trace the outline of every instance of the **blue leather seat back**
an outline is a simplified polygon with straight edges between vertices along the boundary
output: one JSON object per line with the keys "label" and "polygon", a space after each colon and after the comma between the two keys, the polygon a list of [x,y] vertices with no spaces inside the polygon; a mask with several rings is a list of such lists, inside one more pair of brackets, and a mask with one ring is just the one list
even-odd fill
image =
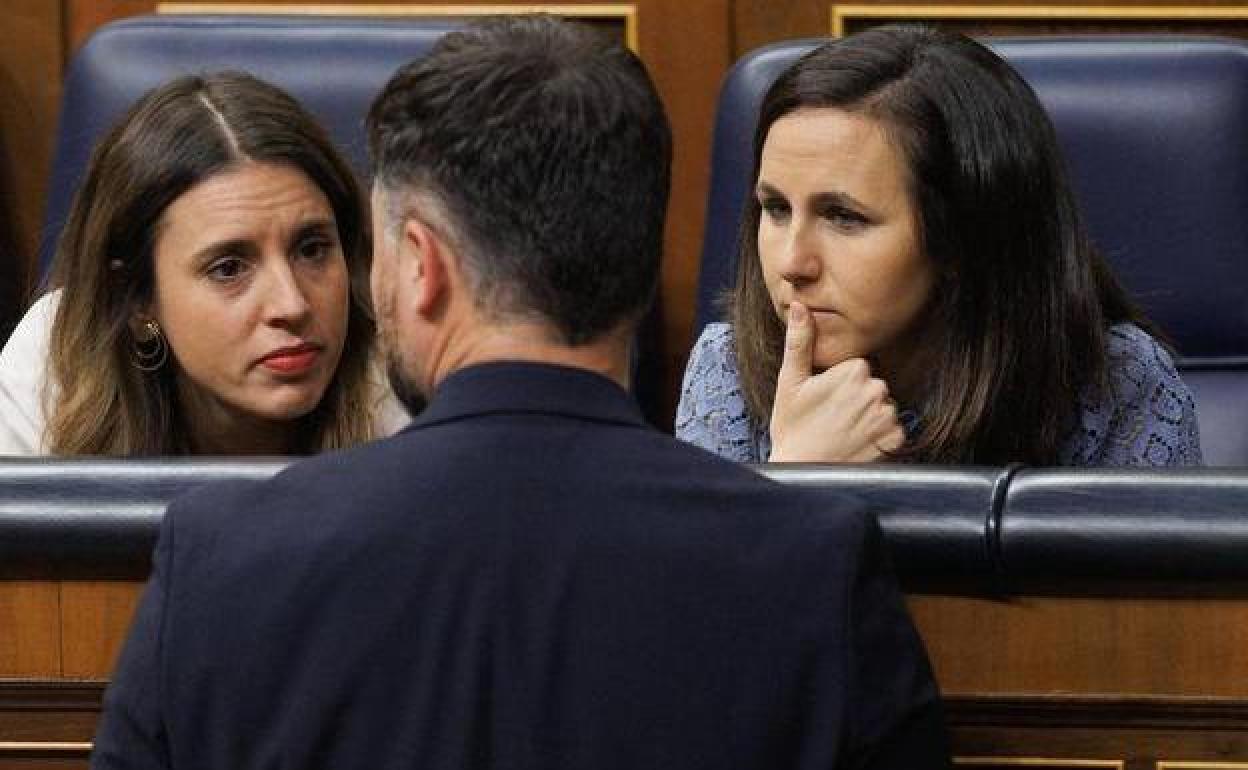
{"label": "blue leather seat back", "polygon": [[[1207,464],[1248,466],[1248,214],[1248,42],[1225,39],[1177,36],[1092,36],[997,39],[985,41],[1015,66],[1036,91],[1054,123],[1093,240],[1134,297],[1177,347],[1180,368],[1196,397]],[[748,54],[729,73],[721,91],[713,150],[713,166],[694,332],[721,315],[717,301],[735,282],[737,228],[750,181],[753,130],[763,93],[783,69],[823,40],[786,41]]]}
{"label": "blue leather seat back", "polygon": [[1194,368],[1181,366],[1183,380],[1190,388],[1196,401],[1201,434],[1202,450],[1205,464],[1213,466],[1248,466],[1248,367],[1228,365],[1224,368]]}
{"label": "blue leather seat back", "polygon": [[1031,84],[1055,122],[1080,203],[1094,241],[1147,314],[1166,331],[1190,366],[1231,358],[1248,367],[1248,169],[1248,43],[1210,38],[1165,38],[1128,36],[1111,38],[1059,38],[1001,39],[992,44]]}
{"label": "blue leather seat back", "polygon": [[363,121],[368,105],[400,65],[427,53],[439,37],[456,25],[439,20],[298,16],[152,16],[131,17],[102,27],[77,51],[67,70],[40,257],[40,274],[45,276],[55,243],[95,143],[143,93],[180,74],[243,69],[288,91],[316,116],[362,176],[367,163]]}

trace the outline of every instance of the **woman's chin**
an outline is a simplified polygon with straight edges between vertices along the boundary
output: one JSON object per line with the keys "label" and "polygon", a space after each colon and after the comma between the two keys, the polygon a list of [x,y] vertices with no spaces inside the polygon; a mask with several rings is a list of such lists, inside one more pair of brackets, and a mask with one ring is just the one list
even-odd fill
{"label": "woman's chin", "polygon": [[320,403],[327,388],[308,385],[293,386],[287,385],[253,403],[251,411],[258,417],[272,421],[284,421],[297,420],[310,414]]}
{"label": "woman's chin", "polygon": [[863,352],[839,340],[816,340],[812,363],[812,369],[819,371],[825,370],[852,358],[865,357]]}

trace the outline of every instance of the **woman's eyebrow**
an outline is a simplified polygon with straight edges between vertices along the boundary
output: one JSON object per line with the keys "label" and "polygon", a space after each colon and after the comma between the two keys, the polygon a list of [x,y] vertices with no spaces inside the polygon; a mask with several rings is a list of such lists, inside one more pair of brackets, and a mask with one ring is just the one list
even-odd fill
{"label": "woman's eyebrow", "polygon": [[293,232],[291,240],[295,241],[310,235],[329,235],[336,234],[336,227],[334,222],[331,218],[325,217],[320,217],[300,223]]}
{"label": "woman's eyebrow", "polygon": [[761,180],[756,185],[755,195],[758,197],[784,197],[782,193],[770,184]]}
{"label": "woman's eyebrow", "polygon": [[[879,217],[879,212],[873,207],[861,201],[848,193],[841,191],[831,190],[817,193],[810,199],[811,208],[815,210],[834,207],[849,209],[859,213],[869,218]],[[782,198],[787,200],[787,196],[765,180],[761,180],[756,184],[755,197],[760,198]]]}
{"label": "woman's eyebrow", "polygon": [[245,238],[236,238],[213,242],[203,247],[193,253],[192,260],[196,263],[203,263],[225,254],[233,254],[243,256],[252,255],[256,250],[253,242]]}
{"label": "woman's eyebrow", "polygon": [[869,217],[874,217],[879,214],[874,208],[847,193],[839,191],[820,192],[813,196],[812,203],[815,209],[834,207],[849,209]]}

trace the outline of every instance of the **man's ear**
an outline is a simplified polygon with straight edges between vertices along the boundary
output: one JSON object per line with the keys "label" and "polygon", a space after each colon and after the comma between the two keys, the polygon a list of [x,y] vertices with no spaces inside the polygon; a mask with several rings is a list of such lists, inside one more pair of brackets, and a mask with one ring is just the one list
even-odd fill
{"label": "man's ear", "polygon": [[402,237],[409,253],[404,261],[410,267],[403,280],[412,281],[412,299],[417,310],[423,315],[434,315],[444,302],[451,287],[451,274],[454,256],[445,241],[436,230],[417,217],[409,217],[404,221]]}

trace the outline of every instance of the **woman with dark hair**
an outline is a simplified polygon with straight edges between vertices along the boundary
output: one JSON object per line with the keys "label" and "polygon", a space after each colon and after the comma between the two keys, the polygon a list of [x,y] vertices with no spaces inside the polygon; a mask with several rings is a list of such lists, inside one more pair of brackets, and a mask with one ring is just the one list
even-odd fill
{"label": "woman with dark hair", "polygon": [[243,73],[180,77],[144,96],[96,147],[58,243],[52,275],[53,290],[35,303],[0,355],[0,453],[49,453],[61,455],[296,454],[352,445],[397,428],[405,420],[371,365],[374,330],[365,303],[370,244],[363,199],[351,171],[309,114],[285,92]]}
{"label": "woman with dark hair", "polygon": [[731,323],[709,324],[692,351],[677,417],[676,435],[739,461],[870,461],[884,458],[934,463],[1069,465],[1197,465],[1201,458],[1194,402],[1165,351],[1089,242],[1069,186],[1051,123],[1029,86],[999,56],[965,36],[923,27],[880,27],[822,46],[798,60],[765,94],[755,138],[753,192],[743,217],[737,283],[731,299]]}

